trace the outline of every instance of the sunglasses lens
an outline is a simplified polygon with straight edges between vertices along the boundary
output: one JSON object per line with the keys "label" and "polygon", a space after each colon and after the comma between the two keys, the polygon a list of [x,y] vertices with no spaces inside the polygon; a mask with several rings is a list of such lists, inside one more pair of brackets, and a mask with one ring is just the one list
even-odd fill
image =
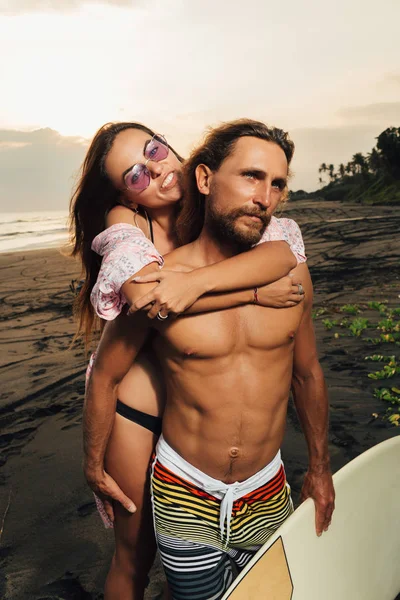
{"label": "sunglasses lens", "polygon": [[150,174],[148,170],[144,164],[136,164],[125,176],[124,181],[127,188],[131,190],[140,191],[145,189],[149,186],[150,182]]}
{"label": "sunglasses lens", "polygon": [[168,156],[169,150],[167,142],[165,138],[160,135],[155,135],[151,140],[147,146],[145,152],[145,157],[153,161],[159,161],[163,160]]}

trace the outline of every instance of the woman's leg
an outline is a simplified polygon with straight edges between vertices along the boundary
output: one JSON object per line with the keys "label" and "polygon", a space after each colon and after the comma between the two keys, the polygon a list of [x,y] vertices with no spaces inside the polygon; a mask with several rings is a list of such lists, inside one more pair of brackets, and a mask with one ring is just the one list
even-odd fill
{"label": "woman's leg", "polygon": [[152,453],[158,438],[152,432],[116,413],[114,426],[107,449],[106,458],[106,470],[117,482],[120,487],[133,501],[137,508],[136,513],[130,514],[117,503],[114,504],[114,528],[116,548],[105,586],[105,600],[142,600],[148,574],[153,562],[156,550],[149,487],[149,466]]}

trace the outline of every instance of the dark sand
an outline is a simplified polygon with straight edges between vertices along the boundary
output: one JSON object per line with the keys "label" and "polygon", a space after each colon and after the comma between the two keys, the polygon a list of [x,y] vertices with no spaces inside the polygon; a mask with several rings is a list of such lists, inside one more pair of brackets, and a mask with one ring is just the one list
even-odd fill
{"label": "dark sand", "polygon": [[[53,250],[0,254],[1,277],[0,286],[2,331],[0,364],[2,368],[0,414],[1,431],[0,444],[1,483],[0,502],[1,549],[0,556],[0,598],[10,600],[99,599],[113,548],[113,532],[104,530],[95,510],[93,499],[81,473],[81,416],[84,388],[85,357],[79,346],[69,349],[74,329],[71,313],[72,293],[69,289],[70,280],[77,276],[76,265]],[[334,310],[337,305],[387,299],[392,307],[399,306],[400,207],[362,207],[329,202],[303,201],[292,204],[285,212],[299,222],[302,227],[316,292],[315,306]],[[400,433],[400,429],[383,420],[387,405],[371,395],[376,383],[367,377],[368,369],[363,357],[369,353],[399,354],[399,348],[392,344],[383,344],[366,352],[358,338],[337,338],[322,325],[322,317],[315,320],[321,360],[329,387],[331,407],[330,448],[334,471],[371,446]],[[292,407],[290,406],[287,433],[283,449],[287,473],[297,500],[307,460],[305,444]],[[162,579],[160,567],[155,565],[147,598],[156,599],[160,594]],[[399,387],[399,378],[389,382]]]}

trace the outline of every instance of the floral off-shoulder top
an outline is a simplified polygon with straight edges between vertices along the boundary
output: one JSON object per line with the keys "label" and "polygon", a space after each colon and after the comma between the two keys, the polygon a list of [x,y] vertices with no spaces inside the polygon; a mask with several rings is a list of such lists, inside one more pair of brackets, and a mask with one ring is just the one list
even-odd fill
{"label": "floral off-shoulder top", "polygon": [[[153,244],[138,227],[128,224],[122,223],[113,225],[99,234],[92,242],[92,248],[95,252],[103,257],[99,274],[91,294],[91,302],[98,316],[106,320],[113,320],[119,315],[126,301],[121,290],[124,283],[148,264],[156,261],[161,269],[165,261]],[[306,258],[303,238],[298,224],[293,219],[272,217],[271,221],[263,235],[259,243],[282,240],[287,242],[299,263],[305,262]]]}

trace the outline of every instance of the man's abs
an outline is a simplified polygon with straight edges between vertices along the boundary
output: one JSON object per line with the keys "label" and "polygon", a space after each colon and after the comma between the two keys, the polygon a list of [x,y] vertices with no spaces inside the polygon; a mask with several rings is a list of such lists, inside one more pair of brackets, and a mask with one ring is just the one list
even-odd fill
{"label": "man's abs", "polygon": [[275,455],[280,446],[284,433],[288,398],[292,373],[292,360],[295,335],[301,316],[301,307],[281,311],[250,306],[211,314],[179,319],[164,329],[158,343],[158,350],[166,375],[168,401],[164,416],[163,433],[169,444],[191,464],[213,477],[227,483],[246,479],[264,467]]}

